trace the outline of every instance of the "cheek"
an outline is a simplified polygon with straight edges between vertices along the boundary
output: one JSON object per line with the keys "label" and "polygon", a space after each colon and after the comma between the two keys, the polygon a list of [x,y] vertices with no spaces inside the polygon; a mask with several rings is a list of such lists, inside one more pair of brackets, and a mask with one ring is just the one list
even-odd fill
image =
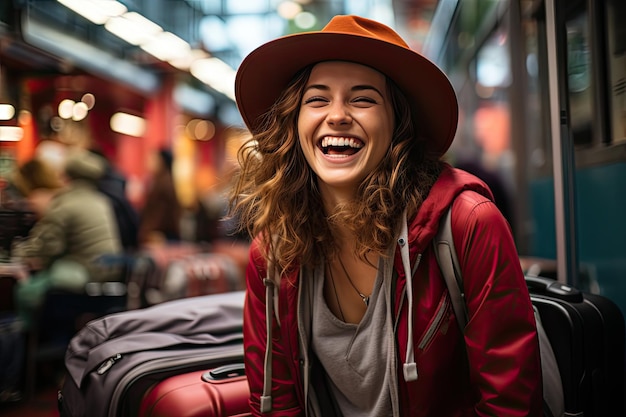
{"label": "cheek", "polygon": [[390,146],[390,142],[381,142],[376,148],[374,155],[375,164],[377,165],[384,159],[388,152]]}
{"label": "cheek", "polygon": [[302,134],[299,129],[298,138],[298,146],[299,146],[302,153],[307,161],[310,162],[311,159],[314,152],[314,147],[310,140],[306,135]]}
{"label": "cheek", "polygon": [[381,153],[384,149],[385,153],[390,146],[391,146],[393,133],[393,127],[389,124],[384,124],[381,128],[378,133],[377,147]]}
{"label": "cheek", "polygon": [[298,138],[301,146],[305,145],[306,135],[307,137],[306,124],[301,116],[297,120],[296,126]]}
{"label": "cheek", "polygon": [[297,123],[297,132],[298,138],[301,148],[305,151],[315,146],[312,139],[314,135],[315,130],[311,123],[307,123],[307,119],[299,116]]}
{"label": "cheek", "polygon": [[309,134],[308,129],[309,131],[312,127],[313,123],[312,122],[312,116],[309,112],[305,111],[300,111],[300,112],[297,119],[297,128],[299,133]]}

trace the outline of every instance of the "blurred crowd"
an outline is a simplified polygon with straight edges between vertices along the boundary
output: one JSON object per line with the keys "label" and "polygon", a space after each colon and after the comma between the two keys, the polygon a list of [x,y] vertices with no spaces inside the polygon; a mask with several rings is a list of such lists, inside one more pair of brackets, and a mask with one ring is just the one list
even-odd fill
{"label": "blurred crowd", "polygon": [[[96,261],[104,255],[132,255],[151,248],[192,243],[200,246],[207,251],[224,246],[224,242],[243,241],[247,239],[231,234],[226,217],[226,199],[215,193],[199,200],[192,214],[183,207],[178,198],[172,173],[173,155],[169,149],[160,149],[149,157],[149,170],[150,176],[143,205],[137,209],[128,199],[125,178],[100,151],[67,147],[61,150],[62,156],[55,161],[37,155],[14,169],[3,192],[2,210],[13,215],[5,217],[4,223],[20,223],[6,229],[4,258],[25,264],[32,273],[27,282],[19,282],[18,304],[25,303],[32,307],[37,305],[36,301],[50,285],[73,289],[82,288],[87,281],[121,280],[120,271],[103,268]],[[27,301],[19,294],[32,292]],[[192,228],[182,226],[191,219]]]}

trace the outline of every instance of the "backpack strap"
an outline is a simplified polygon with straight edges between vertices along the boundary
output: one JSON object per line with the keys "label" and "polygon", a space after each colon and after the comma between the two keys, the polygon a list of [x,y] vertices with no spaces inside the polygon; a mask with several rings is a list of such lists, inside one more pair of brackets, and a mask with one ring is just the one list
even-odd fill
{"label": "backpack strap", "polygon": [[[453,239],[451,221],[452,204],[450,205],[443,216],[438,230],[433,242],[436,257],[447,287],[460,330],[463,332],[468,321],[468,315],[464,292],[463,279],[458,258]],[[560,417],[565,416],[564,397],[562,382],[554,352],[541,321],[540,315],[535,306],[533,307],[539,343],[542,368],[543,394],[543,409],[545,417]]]}
{"label": "backpack strap", "polygon": [[453,239],[451,223],[451,219],[452,205],[450,205],[443,216],[436,235],[433,241],[436,257],[450,295],[452,306],[460,328],[462,332],[468,321],[468,315],[463,286],[461,271],[459,262]]}

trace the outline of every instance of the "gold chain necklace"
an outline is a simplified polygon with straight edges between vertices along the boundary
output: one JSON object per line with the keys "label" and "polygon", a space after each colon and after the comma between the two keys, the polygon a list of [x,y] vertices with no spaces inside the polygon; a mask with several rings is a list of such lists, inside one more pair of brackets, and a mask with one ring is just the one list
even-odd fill
{"label": "gold chain necklace", "polygon": [[367,307],[369,304],[370,296],[366,296],[359,291],[353,282],[344,265],[340,257],[338,257],[339,261],[340,264],[349,282],[353,288],[361,298],[362,300],[365,304]]}

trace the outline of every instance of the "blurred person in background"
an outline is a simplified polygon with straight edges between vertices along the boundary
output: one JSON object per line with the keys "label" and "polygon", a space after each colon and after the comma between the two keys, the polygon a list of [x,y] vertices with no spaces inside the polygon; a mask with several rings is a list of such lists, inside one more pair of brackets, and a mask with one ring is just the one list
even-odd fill
{"label": "blurred person in background", "polygon": [[68,183],[55,192],[48,201],[39,201],[35,203],[40,217],[25,240],[15,243],[12,250],[12,255],[29,266],[33,273],[29,278],[18,283],[15,295],[18,312],[27,327],[31,326],[34,311],[40,306],[46,291],[52,287],[81,292],[88,281],[116,281],[121,279],[119,270],[112,268],[103,268],[96,260],[103,255],[119,255],[122,249],[112,209],[108,199],[97,190],[96,183],[105,171],[105,160],[87,151],[77,151],[67,157],[64,172]]}
{"label": "blurred person in background", "polygon": [[9,179],[6,195],[7,198],[3,202],[3,206],[19,210],[31,211],[34,207],[29,200],[29,198],[34,202],[39,198],[47,199],[41,195],[37,195],[43,193],[50,197],[60,188],[64,185],[64,179],[61,173],[57,170],[47,161],[38,157],[34,157],[24,163],[15,169]]}
{"label": "blurred person in background", "polygon": [[3,260],[9,261],[12,242],[18,238],[22,238],[26,236],[41,213],[38,213],[42,207],[46,206],[56,191],[65,185],[61,175],[55,167],[44,159],[35,157],[20,165],[15,167],[7,178],[6,187],[2,190],[0,206],[1,213],[0,220],[0,248]]}
{"label": "blurred person in background", "polygon": [[131,253],[137,250],[139,246],[138,238],[139,228],[139,215],[131,203],[126,194],[126,179],[120,171],[116,169],[109,159],[102,152],[92,149],[90,151],[104,160],[106,165],[104,173],[96,183],[98,190],[107,196],[112,206],[116,220],[121,243],[125,252]]}
{"label": "blurred person in background", "polygon": [[151,176],[145,201],[139,215],[139,246],[159,245],[180,240],[180,225],[183,211],[177,195],[172,172],[173,162],[173,153],[167,149],[160,149],[149,159],[149,171]]}

